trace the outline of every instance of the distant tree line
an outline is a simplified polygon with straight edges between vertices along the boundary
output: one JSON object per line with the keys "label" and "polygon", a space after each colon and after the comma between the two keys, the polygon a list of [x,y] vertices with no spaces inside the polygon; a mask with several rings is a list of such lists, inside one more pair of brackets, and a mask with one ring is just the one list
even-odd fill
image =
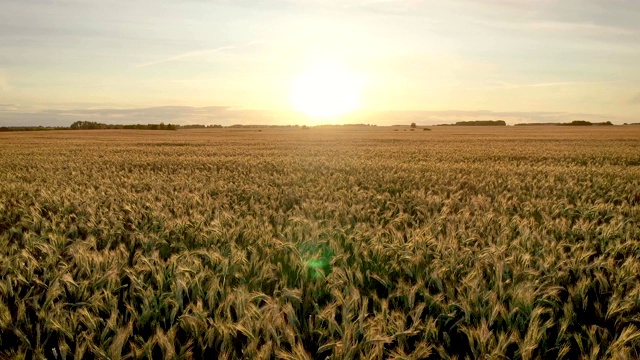
{"label": "distant tree line", "polygon": [[[613,126],[614,124],[609,121],[592,123],[592,122],[581,120],[575,120],[569,123],[519,123],[514,126]],[[505,121],[501,120],[480,120],[478,121],[460,121],[453,124],[441,124],[437,126],[506,126]]]}
{"label": "distant tree line", "polygon": [[516,126],[539,126],[543,125],[548,126],[611,126],[615,125],[610,122],[610,121],[594,123],[588,121],[580,120],[576,120],[569,123],[524,123],[516,124]]}
{"label": "distant tree line", "polygon": [[106,129],[125,129],[148,130],[176,130],[178,126],[171,124],[165,124],[161,122],[160,124],[149,124],[145,125],[141,124],[129,125],[121,125],[105,124],[96,122],[86,121],[75,121],[69,128],[73,130],[83,130]]}
{"label": "distant tree line", "polygon": [[454,124],[439,124],[435,126],[506,126],[506,122],[502,120],[477,120],[475,121],[459,121]]}
{"label": "distant tree line", "polygon": [[[107,124],[89,121],[76,121],[68,127],[36,126],[10,126],[0,127],[0,132],[23,131],[37,131],[60,130],[90,130],[113,129],[153,130],[167,130],[190,129],[221,129],[225,126],[217,124],[210,125],[196,124],[182,125],[158,123],[160,124],[130,124],[126,125],[122,124]],[[230,128],[262,128],[285,127],[299,127],[299,125],[247,125],[238,124],[225,127]]]}
{"label": "distant tree line", "polygon": [[592,123],[588,121],[580,120],[576,120],[569,123],[563,123],[558,125],[565,126],[584,126],[603,125],[613,125],[610,121],[598,123]]}
{"label": "distant tree line", "polygon": [[506,126],[506,122],[502,120],[479,120],[477,121],[460,121],[455,123],[455,126]]}
{"label": "distant tree line", "polygon": [[40,131],[61,130],[67,130],[70,128],[66,127],[54,127],[32,126],[22,126],[20,127],[0,127],[0,132],[24,131]]}
{"label": "distant tree line", "polygon": [[36,126],[10,126],[0,127],[0,132],[23,131],[38,131],[61,130],[89,130],[112,129],[154,130],[166,130],[189,129],[200,129],[223,128],[223,126],[217,124],[211,125],[191,124],[187,125],[165,124],[162,122],[158,124],[107,124],[89,121],[76,121],[68,127]]}
{"label": "distant tree line", "polygon": [[214,128],[224,128],[222,127],[224,126],[215,124],[216,125],[209,125],[195,124],[192,124],[188,125],[177,125],[175,126],[181,129],[195,129]]}
{"label": "distant tree line", "polygon": [[354,123],[348,123],[346,124],[328,124],[316,125],[313,127],[324,128],[328,128],[335,127],[344,128],[351,127],[358,128],[363,127],[361,128],[370,127],[375,127],[379,126],[374,124]]}
{"label": "distant tree line", "polygon": [[[117,129],[150,130],[167,130],[190,129],[233,128],[299,128],[299,125],[247,125],[237,124],[229,126],[215,125],[192,124],[186,125],[166,124],[162,123],[156,124],[133,124],[129,125],[115,124],[107,124],[89,121],[76,121],[68,127],[36,126],[22,126],[0,127],[0,132],[25,131],[74,130]],[[610,121],[593,123],[588,121],[580,120],[576,120],[569,123],[519,123],[514,126],[614,126]],[[504,120],[480,120],[478,121],[460,121],[453,124],[440,124],[435,126],[507,126]],[[341,125],[320,125],[314,126],[320,128],[341,127],[339,128],[352,127],[374,127],[378,125],[362,124],[345,124]],[[410,127],[413,129],[417,128],[416,123],[411,123]],[[640,123],[626,123],[623,125],[640,125]],[[303,129],[308,129],[308,126],[302,126]]]}
{"label": "distant tree line", "polygon": [[[241,124],[233,124],[235,125],[225,126],[225,128],[238,129],[252,129],[281,128],[300,128],[307,125],[261,125],[255,124],[251,125],[251,124],[247,125]],[[313,127],[333,127],[331,126],[341,127],[350,126],[350,124],[343,125],[317,125]]]}

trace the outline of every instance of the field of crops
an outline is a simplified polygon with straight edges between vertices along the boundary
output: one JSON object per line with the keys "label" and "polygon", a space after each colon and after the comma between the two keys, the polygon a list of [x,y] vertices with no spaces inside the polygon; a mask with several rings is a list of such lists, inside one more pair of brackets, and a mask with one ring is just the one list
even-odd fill
{"label": "field of crops", "polygon": [[430,131],[385,128],[233,129],[164,131],[106,130],[0,134],[0,358],[227,358],[334,359],[595,358],[640,359],[640,126],[581,128],[542,127],[496,128],[437,127]]}

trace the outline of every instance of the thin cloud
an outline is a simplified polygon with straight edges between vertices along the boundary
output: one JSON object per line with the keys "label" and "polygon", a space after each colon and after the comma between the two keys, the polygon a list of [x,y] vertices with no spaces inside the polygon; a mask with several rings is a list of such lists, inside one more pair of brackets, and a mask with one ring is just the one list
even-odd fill
{"label": "thin cloud", "polygon": [[527,24],[527,26],[536,29],[541,29],[555,31],[567,31],[585,33],[596,33],[600,34],[604,33],[612,35],[631,35],[639,33],[636,29],[632,29],[608,25],[603,25],[592,23],[566,22],[538,22]]}
{"label": "thin cloud", "polygon": [[8,76],[5,70],[0,68],[0,92],[8,92],[11,88],[9,83]]}
{"label": "thin cloud", "polygon": [[175,61],[182,60],[188,58],[201,56],[214,53],[222,53],[226,50],[231,50],[237,48],[234,46],[224,46],[216,48],[206,50],[194,51],[185,53],[162,59],[145,63],[139,64],[134,67],[138,68],[142,68],[163,63],[173,62]]}
{"label": "thin cloud", "polygon": [[0,102],[0,112],[4,112],[15,111],[18,109],[16,105],[14,104],[1,104]]}
{"label": "thin cloud", "polygon": [[441,111],[405,111],[363,112],[355,114],[350,117],[350,122],[365,123],[374,123],[383,125],[406,124],[413,122],[424,125],[428,125],[454,123],[458,121],[483,120],[504,120],[507,124],[526,123],[548,123],[569,122],[577,119],[598,122],[610,121],[620,123],[624,122],[625,119],[606,114],[596,114],[564,112],[534,111],[501,111],[479,110],[443,110]]}
{"label": "thin cloud", "polygon": [[576,86],[592,85],[605,84],[618,83],[621,81],[558,81],[556,82],[550,82],[528,83],[501,83],[494,85],[476,87],[473,89],[507,89],[528,88],[551,87]]}
{"label": "thin cloud", "polygon": [[194,57],[197,57],[210,54],[219,53],[223,54],[227,51],[234,50],[244,47],[250,46],[258,44],[263,43],[262,41],[252,41],[240,46],[235,45],[231,45],[223,46],[215,48],[188,52],[181,54],[158,60],[139,64],[134,67],[138,68],[142,68],[163,63],[172,62]]}
{"label": "thin cloud", "polygon": [[68,126],[77,120],[90,121],[112,124],[142,124],[162,122],[176,124],[221,124],[225,125],[240,124],[277,124],[281,117],[291,119],[289,112],[253,110],[233,107],[221,106],[195,107],[188,106],[161,106],[157,107],[133,108],[87,108],[65,109],[47,109],[35,111],[26,111],[15,109],[4,111],[0,110],[0,126]]}
{"label": "thin cloud", "polygon": [[640,104],[640,92],[635,95],[635,96],[631,98],[629,102],[632,104]]}
{"label": "thin cloud", "polygon": [[550,82],[542,83],[524,84],[520,86],[527,87],[549,87],[566,86],[579,85],[590,84],[590,82],[581,82],[571,81],[568,81],[564,82]]}
{"label": "thin cloud", "polygon": [[596,35],[616,35],[621,36],[638,35],[639,29],[609,25],[581,22],[551,21],[525,22],[485,21],[487,20],[473,20],[477,24],[489,27],[516,30],[550,31],[560,33],[572,33]]}
{"label": "thin cloud", "polygon": [[[219,124],[227,126],[235,124],[256,125],[278,125],[303,124],[307,120],[297,112],[286,110],[255,110],[242,108],[221,106],[198,107],[184,106],[161,106],[159,107],[133,108],[67,109],[50,109],[35,111],[28,111],[13,109],[5,111],[0,110],[0,126],[68,126],[78,120],[115,124],[143,124],[152,123],[191,124]],[[603,114],[539,111],[445,110],[440,111],[359,111],[346,116],[340,121],[344,123],[366,123],[382,125],[409,124],[413,122],[423,125],[431,125],[473,120],[504,120],[507,124],[524,123],[545,123],[568,122],[579,119],[595,122],[611,121],[615,123],[629,122],[629,119]]]}

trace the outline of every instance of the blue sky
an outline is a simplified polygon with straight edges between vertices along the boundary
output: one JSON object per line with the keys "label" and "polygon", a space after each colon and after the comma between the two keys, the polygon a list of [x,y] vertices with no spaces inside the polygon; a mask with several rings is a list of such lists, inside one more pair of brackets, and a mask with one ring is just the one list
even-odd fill
{"label": "blue sky", "polygon": [[622,122],[640,122],[640,0],[527,0],[423,0],[289,0],[198,0],[186,1],[0,0],[0,125],[67,125],[78,119],[108,122],[241,123],[301,123],[305,121],[291,111],[290,90],[292,81],[308,64],[325,58],[336,59],[365,76],[360,110],[345,120],[391,124],[406,120],[427,124],[460,120],[501,118],[511,123],[582,120]]}

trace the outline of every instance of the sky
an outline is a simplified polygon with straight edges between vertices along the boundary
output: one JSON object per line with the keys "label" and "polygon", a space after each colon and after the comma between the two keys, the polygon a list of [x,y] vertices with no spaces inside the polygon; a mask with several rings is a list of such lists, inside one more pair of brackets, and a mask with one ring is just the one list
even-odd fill
{"label": "sky", "polygon": [[101,0],[0,0],[0,126],[50,125],[67,126],[78,119],[110,123],[249,124],[303,124],[309,119],[291,108],[291,84],[311,66],[324,61],[335,61],[362,78],[359,108],[336,121],[385,125],[411,123],[425,124],[448,123],[461,120],[504,120],[511,124],[520,122],[611,121],[617,124],[640,121],[640,0],[221,0]]}

